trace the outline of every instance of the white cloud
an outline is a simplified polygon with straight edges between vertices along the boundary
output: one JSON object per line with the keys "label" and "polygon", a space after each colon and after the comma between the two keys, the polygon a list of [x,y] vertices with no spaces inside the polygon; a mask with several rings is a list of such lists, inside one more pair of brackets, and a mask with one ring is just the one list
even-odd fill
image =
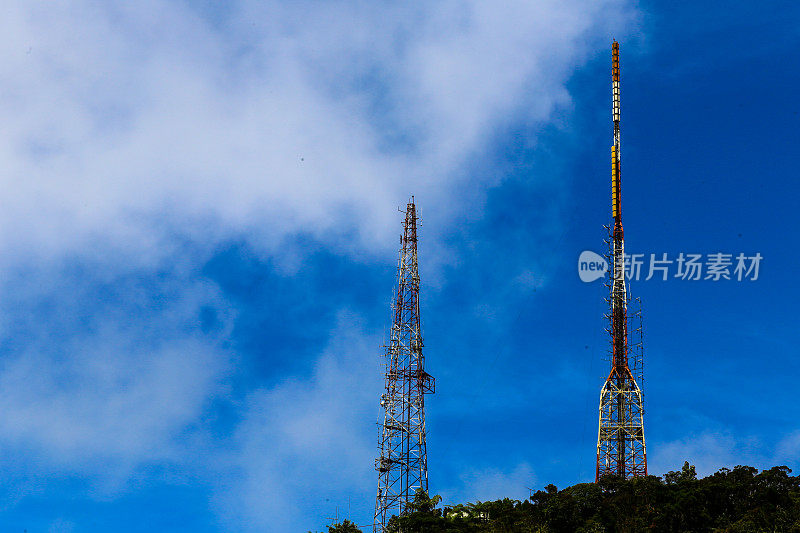
{"label": "white cloud", "polygon": [[797,430],[785,436],[776,445],[773,457],[773,465],[786,465],[796,469],[800,468],[800,463],[797,458],[800,457],[800,430]]}
{"label": "white cloud", "polygon": [[227,481],[219,501],[220,508],[237,530],[262,531],[269,527],[284,530],[301,527],[314,527],[315,519],[307,515],[324,495],[338,490],[360,493],[373,489],[377,401],[381,383],[378,368],[379,339],[368,336],[361,330],[358,317],[343,311],[338,317],[336,329],[310,376],[286,381],[274,388],[252,391],[243,407],[244,418],[234,439],[234,446],[225,462]]}
{"label": "white cloud", "polygon": [[699,476],[705,476],[713,473],[723,467],[733,468],[747,457],[752,458],[752,454],[744,454],[746,447],[729,432],[704,432],[696,435],[691,435],[681,439],[653,446],[649,459],[649,471],[655,475],[662,475],[669,471],[680,470],[685,460],[695,466]]}
{"label": "white cloud", "polygon": [[59,519],[50,524],[48,529],[49,533],[72,533],[75,529],[75,525],[72,521]]}
{"label": "white cloud", "polygon": [[[229,356],[220,346],[232,318],[215,286],[195,280],[140,278],[142,271],[117,268],[112,275],[103,272],[100,263],[68,264],[62,268],[32,266],[5,278],[0,286],[1,301],[15,311],[3,314],[0,326],[6,342],[0,379],[0,447],[6,455],[16,456],[17,473],[78,473],[98,480],[111,491],[142,463],[165,461],[180,463],[184,447],[181,434],[197,422],[213,395],[224,390],[222,380],[229,370]],[[215,319],[205,335],[196,326],[203,308]]]}
{"label": "white cloud", "polygon": [[[492,2],[465,0],[410,4],[385,2],[240,2],[222,7],[217,18],[181,3],[162,0],[100,4],[86,0],[66,3],[6,1],[0,21],[0,152],[2,204],[0,211],[0,270],[6,274],[0,321],[7,338],[20,321],[29,321],[24,347],[11,352],[0,371],[0,447],[38,449],[52,466],[103,476],[104,469],[127,471],[154,461],[177,460],[176,437],[202,417],[206,404],[223,389],[228,369],[218,344],[226,332],[201,337],[187,326],[202,306],[226,307],[214,288],[197,281],[197,269],[208,255],[183,256],[183,240],[207,251],[233,235],[281,261],[287,240],[298,232],[325,239],[340,252],[370,255],[395,246],[398,220],[394,208],[416,193],[432,239],[498,178],[470,171],[499,130],[513,122],[544,125],[558,106],[569,106],[566,79],[594,50],[626,32],[634,13],[627,2],[581,0]],[[372,479],[373,432],[358,429],[372,424],[375,394],[364,384],[375,380],[373,349],[363,345],[364,334],[356,328],[347,345],[335,345],[322,355],[314,376],[252,393],[245,406],[235,454],[216,459],[231,498],[220,497],[224,514],[239,512],[254,524],[305,490],[308,477],[323,478],[333,487],[362,488]],[[524,469],[508,474],[485,474],[482,479],[495,492],[529,473]],[[98,308],[102,288],[115,283],[130,292]],[[128,281],[157,278],[164,269],[176,278],[156,290]],[[92,269],[92,277],[77,284],[66,263]],[[11,275],[36,263],[42,270],[26,276]],[[55,312],[40,318],[55,297]],[[170,304],[154,308],[154,298]]]}
{"label": "white cloud", "polygon": [[[4,18],[0,78],[1,160],[4,166],[3,242],[60,250],[81,245],[86,235],[126,236],[132,249],[152,244],[140,227],[153,231],[152,216],[158,216],[199,238],[213,239],[240,232],[268,247],[299,230],[319,236],[357,233],[359,244],[383,247],[392,242],[396,224],[393,209],[413,192],[422,197],[429,219],[444,223],[457,207],[447,200],[458,193],[469,172],[461,166],[480,153],[497,129],[510,121],[545,122],[555,107],[570,101],[563,84],[594,44],[606,44],[610,29],[619,29],[631,17],[621,2],[508,2],[448,1],[408,7],[385,3],[242,3],[231,9],[225,25],[215,27],[179,3],[152,1],[101,7],[89,2],[54,5],[49,2],[10,3]],[[408,139],[400,151],[387,138]],[[486,177],[473,185],[488,186],[494,178]],[[197,229],[198,218],[209,224]]]}
{"label": "white cloud", "polygon": [[522,462],[511,469],[502,470],[497,468],[477,469],[466,469],[460,476],[461,485],[441,492],[447,504],[482,501],[491,501],[506,498],[511,498],[523,500],[529,496],[529,488],[535,486],[537,479],[530,465]]}
{"label": "white cloud", "polygon": [[763,469],[784,465],[796,470],[800,465],[797,461],[797,452],[800,447],[800,432],[796,431],[782,436],[775,442],[766,442],[752,435],[743,435],[730,429],[723,429],[715,431],[709,430],[690,434],[682,438],[664,443],[655,443],[650,447],[649,462],[649,471],[655,475],[662,475],[668,471],[680,470],[685,460],[695,466],[699,477],[707,476],[724,467],[731,469],[738,465],[745,465]]}

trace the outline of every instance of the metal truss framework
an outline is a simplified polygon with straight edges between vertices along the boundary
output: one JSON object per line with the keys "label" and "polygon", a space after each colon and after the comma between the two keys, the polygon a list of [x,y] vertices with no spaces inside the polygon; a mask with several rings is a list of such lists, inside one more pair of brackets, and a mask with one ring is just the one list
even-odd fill
{"label": "metal truss framework", "polygon": [[420,282],[417,259],[417,220],[416,209],[413,198],[407,205],[398,263],[398,282],[392,305],[393,322],[385,355],[385,391],[379,400],[384,412],[383,422],[378,421],[380,436],[380,454],[375,463],[379,479],[373,526],[373,532],[383,532],[390,516],[402,514],[418,489],[428,490],[427,460],[424,395],[434,392],[435,384],[433,377],[425,372],[420,318],[419,297]]}
{"label": "metal truss framework", "polygon": [[607,285],[609,292],[608,330],[611,341],[611,370],[601,390],[600,399],[597,450],[596,480],[609,473],[623,478],[647,475],[646,451],[643,424],[644,409],[641,388],[643,365],[641,305],[639,301],[635,312],[631,315],[628,308],[630,301],[626,285],[624,249],[624,233],[621,218],[621,183],[619,122],[620,118],[619,59],[619,45],[615,41],[612,46],[612,113],[614,124],[614,143],[612,147],[612,212],[614,223],[608,238],[610,274]]}

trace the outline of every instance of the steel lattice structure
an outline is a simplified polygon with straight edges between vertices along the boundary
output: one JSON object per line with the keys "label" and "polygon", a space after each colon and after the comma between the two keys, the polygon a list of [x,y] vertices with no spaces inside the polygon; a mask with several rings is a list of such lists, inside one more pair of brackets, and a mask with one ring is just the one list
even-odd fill
{"label": "steel lattice structure", "polygon": [[641,328],[641,312],[638,312],[638,324],[632,325],[635,321],[629,321],[629,298],[626,286],[624,244],[624,235],[621,217],[621,180],[620,157],[620,93],[619,46],[615,40],[612,45],[612,113],[614,125],[614,141],[611,150],[612,176],[612,206],[613,224],[609,240],[609,323],[608,330],[611,340],[611,369],[600,394],[599,420],[597,450],[596,480],[609,473],[623,478],[647,475],[646,451],[643,424],[643,400],[640,386],[642,369]]}
{"label": "steel lattice structure", "polygon": [[375,464],[379,477],[373,525],[373,531],[382,532],[391,516],[401,514],[418,489],[428,490],[426,438],[424,395],[434,392],[434,380],[424,369],[423,343],[420,318],[419,295],[420,282],[417,258],[417,217],[413,198],[407,205],[398,263],[398,281],[392,307],[393,321],[386,353],[385,391],[381,397],[380,403],[384,410],[383,421],[378,423],[380,434],[380,454]]}

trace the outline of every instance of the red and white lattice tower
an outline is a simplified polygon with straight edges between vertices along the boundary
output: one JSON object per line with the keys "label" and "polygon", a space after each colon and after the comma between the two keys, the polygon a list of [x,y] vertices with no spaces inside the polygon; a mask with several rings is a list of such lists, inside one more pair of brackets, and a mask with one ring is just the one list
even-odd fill
{"label": "red and white lattice tower", "polygon": [[379,479],[375,508],[373,531],[382,533],[392,515],[401,515],[419,488],[428,492],[425,410],[424,395],[434,392],[434,379],[424,371],[423,341],[421,330],[419,298],[420,281],[417,258],[417,217],[413,196],[407,207],[399,256],[398,279],[392,310],[393,319],[389,341],[385,354],[385,390],[379,401],[383,409],[383,420],[379,422],[379,455],[375,463]]}
{"label": "red and white lattice tower", "polygon": [[614,139],[611,151],[612,177],[612,205],[613,225],[610,229],[609,250],[610,273],[609,278],[609,324],[608,329],[611,339],[611,370],[600,393],[599,423],[597,447],[596,480],[607,474],[628,478],[647,475],[646,451],[643,424],[643,403],[640,385],[642,372],[641,327],[641,313],[629,315],[628,305],[630,301],[626,286],[624,240],[621,212],[620,131],[620,89],[619,44],[615,41],[612,45],[612,112],[614,128]]}

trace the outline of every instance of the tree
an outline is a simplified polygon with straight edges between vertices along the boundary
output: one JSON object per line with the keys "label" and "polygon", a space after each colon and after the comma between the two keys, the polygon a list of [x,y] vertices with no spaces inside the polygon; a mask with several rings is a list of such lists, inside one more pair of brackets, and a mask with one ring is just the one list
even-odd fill
{"label": "tree", "polygon": [[362,533],[362,531],[353,523],[346,519],[343,522],[328,526],[328,533]]}
{"label": "tree", "polygon": [[430,497],[423,489],[418,489],[412,502],[409,502],[404,513],[400,516],[393,516],[389,521],[386,528],[387,533],[433,533],[441,531],[445,531],[447,521],[443,516],[442,510],[435,507],[441,502],[441,497],[437,495]]}
{"label": "tree", "polygon": [[649,531],[654,533],[687,532],[719,532],[782,531],[800,533],[800,477],[793,477],[789,468],[780,466],[760,472],[752,467],[738,466],[731,470],[724,468],[712,475],[698,480],[695,467],[686,462],[680,471],[667,473],[663,479],[656,476],[639,477],[627,480],[613,475],[602,477],[598,483],[578,484],[559,491],[554,485],[549,485],[532,495],[529,501],[503,500],[453,505],[442,510],[436,509],[441,500],[419,491],[402,516],[391,518],[388,531],[399,533],[435,533],[439,532],[470,533],[549,533],[572,532],[584,533]]}

